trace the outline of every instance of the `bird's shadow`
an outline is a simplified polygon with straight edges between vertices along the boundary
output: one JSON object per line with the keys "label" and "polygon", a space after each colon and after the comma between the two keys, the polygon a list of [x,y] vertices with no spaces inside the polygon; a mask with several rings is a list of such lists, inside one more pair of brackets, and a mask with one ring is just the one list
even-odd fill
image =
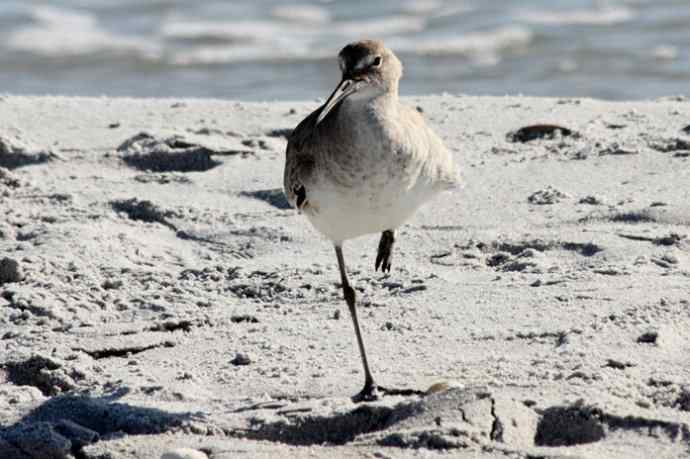
{"label": "bird's shadow", "polygon": [[[172,413],[156,408],[142,407],[116,401],[127,393],[127,389],[101,397],[94,397],[87,395],[62,395],[51,398],[35,408],[14,424],[6,427],[0,426],[0,446],[16,450],[15,454],[27,454],[32,457],[39,453],[49,457],[62,457],[61,454],[70,453],[77,457],[83,447],[103,439],[110,439],[128,435],[160,434],[183,427],[186,422],[203,417],[200,413]],[[39,444],[42,451],[36,450]]]}

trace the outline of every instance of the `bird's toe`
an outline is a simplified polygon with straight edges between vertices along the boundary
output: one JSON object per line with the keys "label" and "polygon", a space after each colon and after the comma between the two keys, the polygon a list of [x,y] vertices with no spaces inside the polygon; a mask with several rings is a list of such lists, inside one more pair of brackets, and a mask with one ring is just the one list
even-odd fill
{"label": "bird's toe", "polygon": [[391,269],[392,255],[391,251],[388,249],[384,249],[377,254],[375,265],[375,269],[377,272],[380,267],[381,272],[390,272]]}
{"label": "bird's toe", "polygon": [[362,390],[352,397],[352,402],[357,403],[375,401],[379,400],[383,394],[379,390],[377,384],[372,384],[370,385],[366,385]]}
{"label": "bird's toe", "polygon": [[394,240],[394,235],[393,231],[384,231],[379,242],[375,264],[375,269],[377,272],[380,267],[382,272],[390,272],[392,259]]}

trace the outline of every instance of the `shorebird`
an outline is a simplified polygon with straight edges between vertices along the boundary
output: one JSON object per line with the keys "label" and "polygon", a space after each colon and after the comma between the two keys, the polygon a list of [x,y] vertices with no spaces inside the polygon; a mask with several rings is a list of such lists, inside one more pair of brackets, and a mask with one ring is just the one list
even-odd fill
{"label": "shorebird", "polygon": [[380,41],[365,40],[346,45],[338,55],[342,79],[326,102],[308,116],[294,129],[288,140],[284,173],[284,190],[290,203],[306,216],[313,226],[333,243],[340,273],[342,289],[354,327],[365,377],[364,388],[353,397],[354,401],[374,400],[387,390],[376,384],[370,370],[357,315],[355,293],[348,280],[343,253],[343,242],[370,233],[381,233],[375,263],[375,271],[390,272],[395,232],[419,207],[441,192],[455,187],[458,183],[457,172],[451,155],[441,140],[427,125],[418,111],[401,103],[398,96],[399,81],[402,75],[402,64],[395,54]]}

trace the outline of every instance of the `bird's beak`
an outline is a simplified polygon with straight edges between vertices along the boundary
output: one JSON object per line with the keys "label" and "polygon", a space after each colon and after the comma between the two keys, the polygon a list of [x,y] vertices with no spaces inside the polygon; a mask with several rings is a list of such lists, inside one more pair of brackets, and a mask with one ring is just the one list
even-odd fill
{"label": "bird's beak", "polygon": [[348,97],[359,89],[359,83],[350,79],[343,78],[343,79],[339,84],[323,106],[319,115],[316,121],[316,125],[318,125],[338,103]]}

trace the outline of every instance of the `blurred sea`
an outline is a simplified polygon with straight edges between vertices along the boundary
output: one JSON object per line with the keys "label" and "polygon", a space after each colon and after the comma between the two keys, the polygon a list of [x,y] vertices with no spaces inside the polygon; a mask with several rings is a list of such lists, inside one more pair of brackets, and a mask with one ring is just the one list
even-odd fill
{"label": "blurred sea", "polygon": [[339,78],[335,55],[345,43],[363,37],[381,38],[401,56],[406,70],[400,92],[409,95],[447,92],[483,95],[521,94],[559,96],[588,96],[609,99],[642,99],[690,93],[690,0],[408,0],[400,2],[385,0],[119,0],[0,0],[0,93],[178,97],[187,96],[255,100],[286,100],[309,99],[327,95]]}

